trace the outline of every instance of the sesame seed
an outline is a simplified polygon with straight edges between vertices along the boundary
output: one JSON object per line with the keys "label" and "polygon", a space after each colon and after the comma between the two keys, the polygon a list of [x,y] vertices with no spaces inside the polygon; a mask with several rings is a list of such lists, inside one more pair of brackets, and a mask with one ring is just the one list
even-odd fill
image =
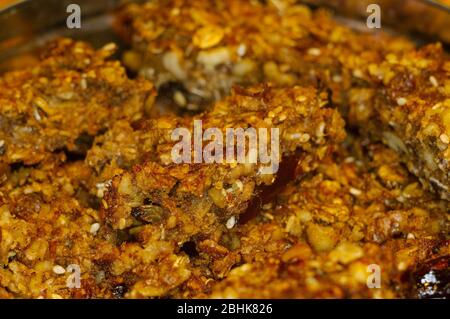
{"label": "sesame seed", "polygon": [[321,50],[318,48],[311,48],[309,49],[308,49],[307,53],[310,55],[315,56],[319,56],[321,54]]}
{"label": "sesame seed", "polygon": [[87,87],[87,82],[85,78],[82,78],[80,82],[81,89],[85,90]]}
{"label": "sesame seed", "polygon": [[0,148],[4,146],[5,145],[5,141],[4,140],[0,140]]}
{"label": "sesame seed", "polygon": [[430,76],[429,79],[429,80],[434,87],[437,87],[438,86],[438,82],[436,78],[434,76]]}
{"label": "sesame seed", "polygon": [[307,133],[301,134],[303,133],[294,133],[290,135],[291,140],[292,139],[298,139],[301,143],[305,143],[309,141],[310,139],[310,135]]}
{"label": "sesame seed", "polygon": [[42,120],[41,115],[40,117],[39,111],[35,108],[33,111],[33,115],[35,119],[39,122]]}
{"label": "sesame seed", "polygon": [[349,190],[350,193],[355,196],[358,196],[362,194],[362,191],[358,189],[351,187]]}
{"label": "sesame seed", "polygon": [[415,239],[415,237],[413,233],[408,233],[407,235],[407,239]]}
{"label": "sesame seed", "polygon": [[247,48],[245,44],[240,44],[237,49],[237,54],[240,56],[244,56],[246,52]]}
{"label": "sesame seed", "polygon": [[226,223],[226,227],[227,229],[231,229],[235,226],[236,220],[235,216],[233,216],[229,218]]}
{"label": "sesame seed", "polygon": [[396,99],[398,105],[401,106],[405,105],[407,102],[406,98],[400,97],[401,98],[397,98],[397,101]]}
{"label": "sesame seed", "polygon": [[450,142],[449,136],[446,134],[441,134],[440,137],[439,137],[442,142],[446,144],[449,144]]}
{"label": "sesame seed", "polygon": [[180,9],[177,7],[176,7],[172,9],[170,13],[172,14],[170,15],[176,16],[180,14]]}
{"label": "sesame seed", "polygon": [[299,141],[304,143],[309,141],[310,139],[310,135],[308,133],[304,133],[300,139],[301,140]]}
{"label": "sesame seed", "polygon": [[443,104],[439,102],[437,103],[436,104],[432,106],[432,110],[435,110],[441,107],[442,105]]}
{"label": "sesame seed", "polygon": [[183,93],[177,90],[174,94],[174,101],[180,106],[185,106],[187,103],[187,101]]}
{"label": "sesame seed", "polygon": [[240,180],[236,180],[235,183],[237,188],[241,191],[243,190],[243,184]]}
{"label": "sesame seed", "polygon": [[404,262],[402,261],[397,264],[397,268],[399,271],[403,271],[407,269],[407,264]]}
{"label": "sesame seed", "polygon": [[61,275],[59,274],[63,274],[65,273],[65,269],[61,266],[59,265],[55,265],[53,268],[53,272],[56,274]]}
{"label": "sesame seed", "polygon": [[357,69],[356,68],[353,72],[353,76],[354,76],[358,78],[363,78],[364,76],[363,72],[361,70]]}
{"label": "sesame seed", "polygon": [[70,91],[68,92],[64,92],[57,94],[57,97],[63,100],[69,100],[73,98],[74,94],[75,93]]}
{"label": "sesame seed", "polygon": [[100,228],[100,224],[98,223],[93,223],[90,228],[90,233],[94,234],[97,233],[97,232]]}
{"label": "sesame seed", "polygon": [[283,109],[283,107],[281,106],[276,107],[273,111],[276,115],[277,114],[280,113]]}
{"label": "sesame seed", "polygon": [[96,184],[97,192],[97,197],[102,198],[103,198],[104,194],[107,189],[111,184],[111,180],[108,180],[102,183],[98,183]]}
{"label": "sesame seed", "polygon": [[347,163],[353,163],[355,160],[355,158],[350,156],[350,157],[345,158],[344,162]]}
{"label": "sesame seed", "polygon": [[47,104],[46,100],[42,99],[44,98],[39,97],[35,99],[34,103],[39,107],[43,109],[45,109],[46,108],[48,104]]}
{"label": "sesame seed", "polygon": [[118,222],[119,229],[121,229],[125,228],[126,224],[126,219],[124,218],[120,218],[119,220],[119,224]]}
{"label": "sesame seed", "polygon": [[332,78],[333,82],[338,83],[340,83],[342,80],[342,76],[338,75],[334,75]]}
{"label": "sesame seed", "polygon": [[296,96],[296,101],[301,102],[303,102],[307,100],[307,97],[302,95],[297,97]]}
{"label": "sesame seed", "polygon": [[109,43],[102,47],[104,48],[101,49],[108,51],[112,51],[116,49],[116,45],[115,44],[111,42],[112,43]]}
{"label": "sesame seed", "polygon": [[316,133],[317,137],[321,137],[325,135],[324,134],[326,124],[323,122],[321,122],[318,127],[317,126]]}

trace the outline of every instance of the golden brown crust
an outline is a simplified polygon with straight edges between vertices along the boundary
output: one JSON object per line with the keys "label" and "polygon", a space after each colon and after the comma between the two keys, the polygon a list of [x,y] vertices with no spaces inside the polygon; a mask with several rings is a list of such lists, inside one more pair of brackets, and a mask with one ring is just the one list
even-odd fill
{"label": "golden brown crust", "polygon": [[[223,1],[219,2],[195,1],[187,5],[181,1],[158,1],[142,5],[130,5],[120,15],[132,32],[134,49],[131,55],[139,56],[141,72],[158,82],[169,80],[176,80],[184,84],[188,91],[196,91],[200,85],[206,98],[227,94],[232,83],[248,84],[260,81],[270,81],[280,85],[292,85],[302,83],[319,83],[332,90],[332,101],[339,103],[344,116],[350,104],[349,119],[350,124],[356,119],[365,131],[380,135],[379,126],[383,126],[383,140],[405,154],[403,159],[414,174],[418,175],[426,186],[439,192],[443,198],[449,197],[448,160],[447,147],[450,135],[446,128],[448,93],[449,62],[439,45],[425,47],[415,51],[412,44],[399,38],[390,38],[383,34],[377,36],[361,34],[339,24],[323,12],[313,12],[303,6],[294,6],[288,3],[281,7],[269,6],[246,1]],[[204,56],[218,57],[213,66],[204,65]],[[157,11],[166,12],[150,24],[145,22]],[[242,68],[249,72],[238,76],[232,72]],[[180,37],[172,38],[165,35],[176,33]],[[149,74],[146,68],[153,68],[153,73]],[[238,53],[240,49],[245,53],[241,57]]]}
{"label": "golden brown crust", "polygon": [[[67,39],[60,39],[48,44],[37,64],[25,69],[4,74],[0,80],[2,88],[0,95],[1,107],[1,161],[0,170],[1,178],[0,193],[1,197],[0,254],[0,284],[2,297],[43,298],[69,298],[114,297],[113,283],[102,279],[108,275],[107,262],[118,251],[107,228],[100,224],[98,211],[94,209],[97,200],[89,194],[96,177],[95,171],[82,160],[94,137],[110,127],[118,120],[137,121],[144,117],[147,108],[152,106],[155,93],[151,83],[143,80],[129,80],[119,62],[106,60],[115,51],[115,46],[110,45],[96,51],[88,44]],[[66,268],[75,264],[80,270],[81,288],[69,288],[66,281],[71,275]]]}

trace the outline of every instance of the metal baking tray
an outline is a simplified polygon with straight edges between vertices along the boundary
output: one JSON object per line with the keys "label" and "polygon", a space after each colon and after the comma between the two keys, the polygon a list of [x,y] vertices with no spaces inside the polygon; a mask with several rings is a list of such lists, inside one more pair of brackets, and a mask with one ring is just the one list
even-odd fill
{"label": "metal baking tray", "polygon": [[366,19],[369,14],[367,9],[369,5],[376,4],[380,6],[382,25],[385,25],[398,32],[408,34],[423,41],[440,41],[450,45],[450,0],[346,0],[304,0],[303,2],[316,6],[323,6],[331,9],[339,14],[350,18],[359,20]]}

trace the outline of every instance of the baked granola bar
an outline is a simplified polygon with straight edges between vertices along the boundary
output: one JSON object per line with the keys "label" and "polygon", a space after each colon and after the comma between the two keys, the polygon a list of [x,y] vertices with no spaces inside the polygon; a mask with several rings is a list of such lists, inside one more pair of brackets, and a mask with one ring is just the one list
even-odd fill
{"label": "baked granola bar", "polygon": [[22,163],[29,165],[38,163],[51,153],[62,150],[76,154],[84,154],[92,142],[93,137],[111,126],[114,121],[121,119],[135,121],[143,118],[146,107],[151,107],[154,97],[153,85],[143,80],[128,80],[125,70],[118,61],[110,61],[106,59],[116,50],[114,45],[108,45],[97,51],[88,44],[67,39],[60,39],[48,44],[41,56],[41,61],[36,66],[4,74],[0,79],[0,109],[0,153],[3,161],[7,163]]}
{"label": "baked granola bar", "polygon": [[[352,156],[342,148],[338,157],[323,161],[315,173],[301,181],[290,182],[276,200],[267,204],[257,217],[242,225],[237,225],[226,233],[216,242],[205,240],[197,244],[198,253],[212,271],[223,275],[224,280],[209,280],[197,297],[232,298],[370,298],[432,297],[445,296],[445,282],[432,284],[424,274],[434,270],[429,265],[437,260],[444,266],[435,269],[435,276],[443,278],[450,254],[449,235],[448,202],[436,199],[434,195],[422,189],[417,179],[402,166],[396,153],[381,144],[366,144],[359,138],[356,142],[364,146]],[[370,273],[367,269],[369,265],[379,265],[382,275],[379,289],[370,289],[367,284]],[[178,297],[192,296],[193,291],[186,289],[180,291]],[[419,268],[423,277],[413,277]]]}
{"label": "baked granola bar", "polygon": [[[133,169],[113,178],[110,186],[104,194],[103,207],[101,213],[106,223],[116,230],[124,230],[154,254],[145,267],[162,267],[164,256],[169,256],[168,269],[176,262],[183,270],[188,262],[186,255],[180,250],[185,243],[195,238],[215,237],[228,228],[233,227],[252,199],[258,191],[259,185],[270,185],[276,180],[277,172],[263,174],[257,172],[265,165],[261,163],[186,163],[174,164],[166,160],[174,144],[173,140],[170,144],[159,145],[158,153],[160,161],[136,165]],[[311,170],[333,149],[333,145],[343,139],[343,122],[337,111],[325,107],[326,95],[317,95],[315,89],[295,87],[290,89],[276,89],[264,85],[247,89],[236,89],[231,96],[215,105],[212,110],[200,116],[189,120],[202,119],[203,129],[216,127],[223,129],[229,127],[280,128],[280,154],[284,157],[300,152],[298,165],[301,171],[305,173]],[[167,285],[161,282],[162,278],[155,274],[150,284],[143,278],[135,284],[127,296],[135,297],[142,296],[152,297],[166,294],[177,285]],[[187,272],[182,272],[183,279],[180,284],[188,278]]]}
{"label": "baked granola bar", "polygon": [[439,193],[442,198],[450,199],[449,159],[450,125],[450,61],[439,44],[435,44],[400,54],[389,54],[380,64],[370,64],[362,73],[370,82],[375,83],[375,88],[354,88],[349,91],[349,105],[350,109],[348,123],[360,127],[361,131],[375,138],[381,139],[392,148],[401,154],[401,160],[405,162],[411,172],[418,176],[426,187]]}

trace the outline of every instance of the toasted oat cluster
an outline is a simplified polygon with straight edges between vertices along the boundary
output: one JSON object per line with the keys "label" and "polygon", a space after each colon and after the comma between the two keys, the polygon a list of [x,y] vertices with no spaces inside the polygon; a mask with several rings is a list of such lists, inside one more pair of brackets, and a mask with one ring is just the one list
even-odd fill
{"label": "toasted oat cluster", "polygon": [[[140,4],[129,4],[119,10],[114,28],[131,44],[121,62],[111,59],[116,47],[111,44],[96,50],[87,43],[68,39],[55,40],[47,44],[38,58],[0,76],[0,298],[449,298],[450,264],[449,174],[450,114],[450,61],[440,43],[417,48],[410,40],[382,33],[370,34],[352,30],[324,11],[297,5],[294,1],[188,0],[158,0]],[[179,112],[164,112],[161,99]]]}

